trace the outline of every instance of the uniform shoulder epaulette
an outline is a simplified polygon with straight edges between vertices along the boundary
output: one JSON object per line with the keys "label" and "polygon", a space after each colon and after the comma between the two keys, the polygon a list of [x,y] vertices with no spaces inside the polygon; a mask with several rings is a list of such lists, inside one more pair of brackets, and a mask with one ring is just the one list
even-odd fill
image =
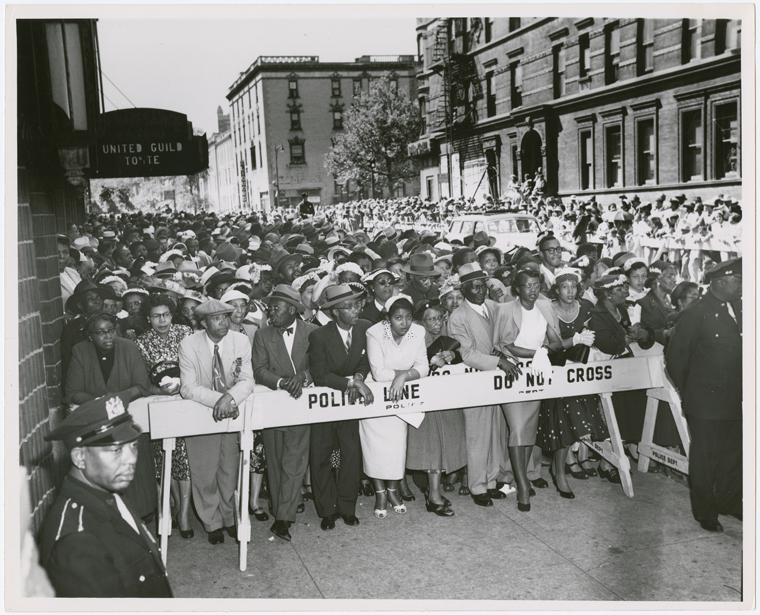
{"label": "uniform shoulder epaulette", "polygon": [[64,503],[60,516],[55,537],[55,542],[66,536],[74,533],[83,532],[85,527],[85,507],[73,498],[68,498]]}

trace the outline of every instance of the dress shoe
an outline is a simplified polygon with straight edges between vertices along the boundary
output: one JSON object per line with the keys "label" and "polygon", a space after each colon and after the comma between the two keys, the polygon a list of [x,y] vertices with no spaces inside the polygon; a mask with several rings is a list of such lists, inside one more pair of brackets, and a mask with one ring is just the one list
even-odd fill
{"label": "dress shoe", "polygon": [[375,491],[373,487],[370,483],[361,483],[359,495],[362,495],[366,497],[371,497],[375,495]]}
{"label": "dress shoe", "polygon": [[508,496],[504,493],[498,489],[487,489],[486,495],[487,494],[492,500],[495,499],[504,499]]}
{"label": "dress shoe", "polygon": [[576,497],[572,491],[564,491],[559,488],[556,477],[550,468],[550,474],[554,485],[557,491],[562,498],[569,499],[573,499]]}
{"label": "dress shoe", "polygon": [[518,504],[518,510],[521,512],[530,512],[531,508],[531,504],[530,503],[524,504],[518,501],[517,506]]}
{"label": "dress shoe", "polygon": [[485,507],[489,507],[493,506],[492,498],[486,493],[484,494],[471,494],[472,499],[477,505]]}
{"label": "dress shoe", "polygon": [[348,515],[339,514],[338,516],[343,520],[345,524],[351,526],[355,526],[359,525],[359,520],[354,514]]}
{"label": "dress shoe", "polygon": [[184,539],[190,539],[194,537],[194,531],[191,527],[191,529],[184,531],[186,530],[179,529],[180,536]]}
{"label": "dress shoe", "polygon": [[325,531],[331,530],[335,529],[335,522],[337,518],[338,514],[334,514],[326,516],[322,519],[321,524],[321,529]]}
{"label": "dress shoe", "polygon": [[299,513],[303,513],[305,510],[305,505],[303,502],[298,504],[296,512]]}
{"label": "dress shoe", "polygon": [[284,521],[277,520],[273,524],[269,530],[278,537],[282,539],[287,541],[291,541],[291,536],[289,532],[289,522],[282,520]]}
{"label": "dress shoe", "polygon": [[[574,478],[580,480],[585,480],[589,478],[589,477],[580,465],[576,463],[571,464],[565,464],[565,473],[570,475]],[[576,471],[572,470],[573,466],[580,468]]]}
{"label": "dress shoe", "polygon": [[450,517],[454,516],[454,512],[445,504],[438,504],[431,502],[426,495],[426,510],[439,516],[446,517]]}
{"label": "dress shoe", "polygon": [[536,496],[536,494],[535,490],[531,487],[530,489],[529,487],[529,495],[532,497]]}
{"label": "dress shoe", "polygon": [[213,531],[208,532],[208,540],[210,544],[214,545],[224,543],[224,532],[221,528]]}
{"label": "dress shoe", "polygon": [[415,501],[416,498],[414,494],[410,491],[407,493],[402,492],[404,491],[400,491],[399,494],[401,497],[403,501]]}
{"label": "dress shoe", "polygon": [[236,540],[237,540],[237,529],[235,525],[231,525],[233,526],[226,526],[223,528],[226,533],[232,538]]}
{"label": "dress shoe", "polygon": [[724,529],[720,522],[716,520],[705,520],[703,521],[699,521],[700,525],[704,530],[712,532],[723,532]]}
{"label": "dress shoe", "polygon": [[548,487],[548,483],[544,478],[540,477],[538,479],[532,480],[530,481],[533,486],[537,488],[546,488]]}
{"label": "dress shoe", "polygon": [[617,484],[621,484],[621,480],[617,468],[613,467],[607,470],[604,470],[600,467],[598,471],[599,477],[607,480],[612,483]]}
{"label": "dress shoe", "polygon": [[263,522],[266,521],[270,518],[261,506],[253,510],[249,504],[249,514],[254,516],[257,519],[255,520]]}

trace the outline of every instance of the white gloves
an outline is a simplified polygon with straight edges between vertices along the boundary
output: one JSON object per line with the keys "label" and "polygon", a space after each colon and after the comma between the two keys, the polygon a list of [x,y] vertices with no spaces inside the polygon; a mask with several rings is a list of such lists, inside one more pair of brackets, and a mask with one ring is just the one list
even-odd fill
{"label": "white gloves", "polygon": [[538,376],[542,375],[547,382],[552,373],[552,367],[548,355],[548,349],[545,347],[541,347],[536,352],[532,361],[530,371],[534,376]]}
{"label": "white gloves", "polygon": [[595,339],[595,334],[592,330],[585,329],[579,333],[575,333],[573,337],[573,346],[580,344],[588,346],[593,346]]}

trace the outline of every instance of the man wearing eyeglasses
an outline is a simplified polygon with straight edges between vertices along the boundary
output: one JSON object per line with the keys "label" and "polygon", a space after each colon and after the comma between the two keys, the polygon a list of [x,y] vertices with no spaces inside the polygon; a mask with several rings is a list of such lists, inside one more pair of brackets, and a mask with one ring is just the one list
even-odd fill
{"label": "man wearing eyeglasses", "polygon": [[[358,300],[361,295],[345,284],[325,288],[321,309],[328,312],[334,320],[309,334],[310,370],[316,386],[324,386],[343,392],[350,405],[362,399],[366,406],[373,402],[373,394],[364,381],[370,369],[366,349],[366,332],[372,323],[359,317],[363,304]],[[322,519],[321,526],[322,530],[333,530],[339,516],[349,526],[359,525],[355,510],[361,477],[361,448],[358,419],[314,424],[311,429],[310,459],[315,506],[318,514]],[[330,458],[336,441],[339,442],[341,465],[336,481],[332,478]]]}
{"label": "man wearing eyeglasses", "polygon": [[691,436],[689,455],[689,481],[692,511],[694,517],[706,531],[723,532],[723,527],[717,517],[722,514],[742,519],[742,305],[742,258],[722,262],[706,274],[710,287],[703,297],[685,308],[678,317],[666,350],[667,372],[680,393]]}
{"label": "man wearing eyeglasses", "polygon": [[538,245],[541,261],[540,271],[543,279],[541,291],[546,291],[554,284],[555,278],[555,270],[561,265],[562,255],[562,248],[559,242],[553,234],[547,234],[540,239]]}

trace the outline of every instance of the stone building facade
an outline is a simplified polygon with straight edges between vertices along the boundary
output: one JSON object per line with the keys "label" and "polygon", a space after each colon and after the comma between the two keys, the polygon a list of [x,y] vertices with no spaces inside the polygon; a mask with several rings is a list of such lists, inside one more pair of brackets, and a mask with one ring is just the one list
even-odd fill
{"label": "stone building facade", "polygon": [[[335,137],[343,129],[342,115],[350,106],[355,95],[368,91],[370,79],[389,76],[399,89],[414,100],[416,96],[415,56],[363,56],[352,62],[320,62],[318,56],[261,56],[231,86],[227,95],[231,111],[231,125],[239,208],[267,211],[275,205],[275,195],[279,187],[279,204],[284,206],[297,204],[305,191],[311,202],[328,204],[359,197],[363,190],[354,184],[340,185],[325,168],[324,159]],[[410,184],[406,193],[415,193],[416,187]]]}
{"label": "stone building facade", "polygon": [[713,199],[720,194],[741,198],[741,24],[740,20],[555,18],[469,18],[465,19],[418,19],[417,31],[418,50],[423,67],[417,76],[420,107],[427,131],[412,148],[422,163],[420,178],[423,197],[504,195],[512,175],[522,179],[542,170],[549,193],[561,196],[594,194],[603,203],[625,194],[638,193],[645,202],[656,194],[681,192]]}

